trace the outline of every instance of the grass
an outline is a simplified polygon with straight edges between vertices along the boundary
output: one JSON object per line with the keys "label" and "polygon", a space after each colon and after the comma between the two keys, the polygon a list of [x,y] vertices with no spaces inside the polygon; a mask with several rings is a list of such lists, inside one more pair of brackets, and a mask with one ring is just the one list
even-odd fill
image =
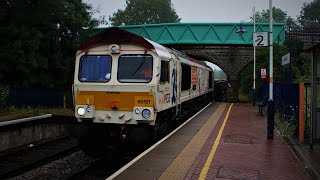
{"label": "grass", "polygon": [[74,110],[72,109],[54,108],[34,108],[28,107],[22,108],[18,108],[11,106],[13,107],[10,107],[0,111],[0,121],[5,121],[9,120],[22,118],[36,116],[44,114],[48,114],[66,116],[74,116]]}
{"label": "grass", "polygon": [[246,102],[246,103],[250,102],[249,99],[250,101],[249,94],[245,93],[240,90],[238,90],[238,98],[240,102]]}
{"label": "grass", "polygon": [[294,135],[296,128],[296,126],[292,124],[290,124],[286,121],[284,119],[280,113],[276,113],[275,116],[275,120],[276,126],[280,134],[281,135],[285,137],[289,137]]}

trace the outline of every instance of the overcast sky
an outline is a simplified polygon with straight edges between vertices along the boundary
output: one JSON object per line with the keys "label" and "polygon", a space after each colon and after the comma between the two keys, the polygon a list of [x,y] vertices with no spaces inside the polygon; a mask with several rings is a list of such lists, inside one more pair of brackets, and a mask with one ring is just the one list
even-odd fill
{"label": "overcast sky", "polygon": [[[269,9],[269,0],[171,0],[176,11],[182,22],[238,22],[242,21],[249,22],[250,18],[253,13],[253,7],[255,6],[256,11],[261,11],[265,9]],[[110,16],[119,9],[125,9],[125,0],[83,0],[92,5],[94,9],[98,9],[101,13],[94,16],[97,17],[104,15],[106,18],[107,22],[109,22],[109,16]],[[312,0],[272,0],[273,6],[281,9],[286,12],[288,16],[290,16],[296,20],[299,15],[304,2],[312,2]],[[210,65],[213,69],[220,70],[216,66],[210,63]]]}
{"label": "overcast sky", "polygon": [[[178,15],[181,19],[181,22],[232,22],[249,21],[250,16],[253,14],[253,7],[255,6],[257,11],[261,11],[264,9],[269,9],[269,0],[172,0],[173,5]],[[126,4],[124,0],[83,0],[92,5],[94,9],[100,9],[100,15],[96,15],[96,17],[103,15],[105,15],[107,21],[109,22],[109,16],[110,16],[119,9],[124,9]],[[287,12],[288,15],[295,19],[300,15],[301,8],[304,2],[310,3],[313,0],[273,0],[273,6],[281,9]]]}

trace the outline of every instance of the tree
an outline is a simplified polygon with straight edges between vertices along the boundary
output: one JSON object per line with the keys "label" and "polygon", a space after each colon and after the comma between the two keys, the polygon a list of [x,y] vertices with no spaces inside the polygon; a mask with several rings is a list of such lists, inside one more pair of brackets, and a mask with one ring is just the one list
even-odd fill
{"label": "tree", "polygon": [[[292,63],[292,79],[294,83],[305,82],[310,82],[311,78],[311,61],[307,54],[303,53],[304,43],[299,39],[294,38],[286,39],[284,46],[279,46],[278,44],[274,44],[273,59],[274,80],[277,82],[289,82],[289,65],[282,66],[282,56],[290,52]],[[319,9],[320,0],[316,0],[309,4],[304,4],[303,9],[299,18],[299,22],[305,27],[309,24],[310,25],[319,25],[319,19],[316,19],[316,13],[311,13],[317,11],[313,9]],[[257,77],[256,80],[256,89],[258,90],[262,83],[268,81],[260,79],[260,68],[266,68],[268,73],[269,63],[269,48],[257,47],[256,62]],[[252,87],[252,78],[253,64],[249,64],[240,74],[241,78],[240,84],[242,92],[250,94],[250,91]],[[273,7],[273,12],[274,22],[286,22],[287,27],[289,27],[295,30],[299,30],[300,28],[298,25],[297,21],[293,19],[280,9]],[[269,22],[269,10],[264,10],[261,12],[256,12],[256,22]],[[308,15],[309,12],[315,16]],[[303,19],[304,24],[302,23]]]}
{"label": "tree", "polygon": [[171,0],[126,0],[126,8],[123,10],[119,9],[117,12],[113,13],[112,17],[108,17],[110,21],[113,26],[118,26],[124,24],[126,25],[143,24],[168,23],[173,22],[179,22],[180,20],[173,7],[172,8]]}
{"label": "tree", "polygon": [[63,89],[68,88],[72,82],[73,78],[73,73],[74,55],[81,42],[88,37],[89,30],[84,29],[96,26],[97,21],[91,17],[91,7],[80,0],[32,0],[34,1],[5,0],[2,4],[5,10],[1,11],[5,18],[0,20],[4,26],[1,26],[0,55],[1,66],[0,67],[0,82],[8,84],[12,84]]}
{"label": "tree", "polygon": [[[289,16],[287,16],[287,13],[283,11],[279,8],[274,7],[272,8],[273,22],[278,23],[286,23],[286,26],[291,28],[293,29],[297,29],[298,27],[296,20],[295,20]],[[256,22],[264,22],[269,23],[269,16],[270,12],[269,9],[267,10],[262,10],[262,12],[256,12]],[[253,20],[253,17],[251,17],[251,20]]]}
{"label": "tree", "polygon": [[309,3],[304,3],[302,9],[298,18],[299,23],[300,23],[303,28],[320,28],[320,15],[319,11],[320,7],[320,0],[315,0]]}

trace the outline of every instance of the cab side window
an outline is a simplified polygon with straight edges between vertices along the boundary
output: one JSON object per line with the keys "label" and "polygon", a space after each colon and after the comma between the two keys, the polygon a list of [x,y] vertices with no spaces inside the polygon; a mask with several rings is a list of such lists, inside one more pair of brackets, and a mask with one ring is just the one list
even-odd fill
{"label": "cab side window", "polygon": [[182,78],[181,85],[181,90],[189,90],[191,87],[191,67],[189,65],[185,64],[181,64],[182,72],[182,76],[181,80]]}
{"label": "cab side window", "polygon": [[169,82],[170,72],[169,65],[169,61],[165,61],[161,60],[161,71],[160,78],[160,82],[163,83]]}
{"label": "cab side window", "polygon": [[209,88],[210,90],[213,86],[213,73],[209,71]]}

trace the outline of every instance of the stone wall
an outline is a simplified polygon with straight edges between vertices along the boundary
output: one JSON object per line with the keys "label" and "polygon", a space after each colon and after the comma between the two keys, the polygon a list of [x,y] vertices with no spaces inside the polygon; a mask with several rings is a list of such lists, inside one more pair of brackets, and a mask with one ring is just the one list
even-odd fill
{"label": "stone wall", "polygon": [[44,123],[30,123],[32,124],[27,123],[26,125],[16,126],[18,125],[11,125],[3,127],[1,127],[2,129],[0,132],[0,152],[3,151],[14,148],[22,146],[26,146],[26,147],[31,144],[44,142],[55,139],[67,136],[70,134],[69,131],[69,126],[66,124]]}

